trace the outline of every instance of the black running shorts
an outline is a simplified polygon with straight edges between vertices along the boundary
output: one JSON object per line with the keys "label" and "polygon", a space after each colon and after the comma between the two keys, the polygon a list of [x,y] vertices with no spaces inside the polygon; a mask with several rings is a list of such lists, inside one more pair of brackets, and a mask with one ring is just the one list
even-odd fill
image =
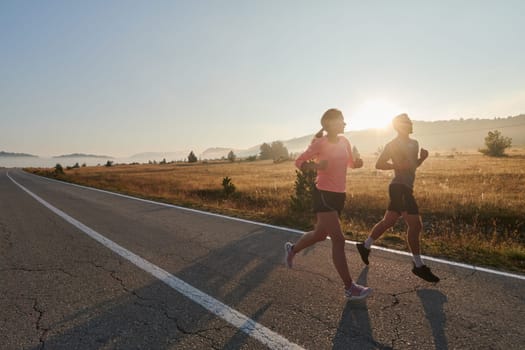
{"label": "black running shorts", "polygon": [[313,210],[315,213],[322,212],[326,212],[337,211],[339,216],[344,207],[346,197],[345,193],[334,192],[321,190],[314,188],[313,195]]}
{"label": "black running shorts", "polygon": [[388,206],[388,210],[397,212],[401,215],[402,212],[405,212],[410,215],[419,215],[419,209],[415,199],[413,193],[412,189],[402,184],[390,184],[389,189],[390,202]]}

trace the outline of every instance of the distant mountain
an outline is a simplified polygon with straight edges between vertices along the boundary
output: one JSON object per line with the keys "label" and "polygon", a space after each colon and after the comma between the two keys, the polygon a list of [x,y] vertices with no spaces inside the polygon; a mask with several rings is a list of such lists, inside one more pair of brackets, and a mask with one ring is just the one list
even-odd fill
{"label": "distant mountain", "polygon": [[71,154],[56,156],[52,157],[55,158],[101,158],[108,159],[108,158],[112,159],[114,157],[103,155],[98,155],[86,154],[78,153],[75,153]]}
{"label": "distant mountain", "polygon": [[128,158],[138,161],[142,162],[153,161],[160,161],[164,159],[169,162],[172,161],[185,160],[188,156],[191,150],[181,150],[183,151],[169,152],[147,152],[135,154]]}
{"label": "distant mountain", "polygon": [[239,149],[220,147],[209,148],[200,154],[200,158],[204,160],[205,159],[216,159],[227,158],[228,152],[233,151],[236,157],[240,157],[243,158],[254,155],[258,155],[260,151],[260,145],[257,145],[247,149]]}
{"label": "distant mountain", "polygon": [[[431,152],[474,151],[484,147],[484,139],[489,131],[498,130],[505,136],[511,138],[513,146],[521,147],[525,146],[525,113],[514,117],[487,119],[468,119],[433,121],[414,121],[414,133],[412,137],[418,140],[421,147],[427,148]],[[353,145],[357,147],[361,154],[373,154],[396,135],[392,128],[385,129],[371,129],[356,131],[350,131],[345,134]],[[209,148],[201,153],[194,152],[199,159],[205,160],[220,159],[227,156],[232,149],[234,153],[239,159],[259,154],[261,143],[246,149],[237,149],[225,147],[217,147]],[[148,152],[132,155],[128,159],[139,162],[158,161],[165,159],[169,161],[175,161],[186,160],[191,150],[187,149],[173,152]],[[288,140],[282,141],[290,153],[304,152],[314,137],[314,133]],[[76,153],[58,156],[52,158],[89,158],[114,159],[110,156]],[[0,157],[39,157],[34,155],[21,153],[13,153],[0,151]],[[270,143],[277,140],[270,140],[265,143]]]}
{"label": "distant mountain", "polygon": [[[435,152],[458,151],[476,151],[484,146],[484,139],[488,131],[499,130],[505,136],[512,138],[512,146],[525,146],[525,114],[517,116],[504,118],[486,119],[469,119],[434,121],[430,122],[422,121],[414,121],[414,134],[411,136],[419,141],[420,146]],[[384,129],[371,129],[345,132],[345,134],[353,145],[363,154],[373,154],[382,146],[395,137],[396,133],[391,127]],[[259,154],[261,143],[248,149],[235,149],[222,147],[210,148],[203,152],[201,156],[202,159],[215,159],[226,157],[231,149],[237,157],[245,157]],[[314,134],[282,141],[290,153],[299,153],[304,151],[314,138]],[[276,140],[265,142],[270,143]]]}
{"label": "distant mountain", "polygon": [[227,157],[228,153],[232,151],[237,155],[236,151],[232,148],[216,147],[212,147],[214,148],[209,148],[202,152],[200,158],[203,159],[219,159],[223,157]]}
{"label": "distant mountain", "polygon": [[0,151],[0,157],[34,157],[38,158],[38,156],[24,153],[14,153],[10,152]]}
{"label": "distant mountain", "polygon": [[[412,137],[419,141],[420,146],[434,152],[453,151],[476,151],[484,146],[484,139],[489,131],[499,130],[503,136],[511,137],[513,146],[525,146],[525,114],[513,117],[490,119],[466,119],[428,122],[424,121],[413,121],[414,132]],[[391,127],[387,129],[371,129],[359,131],[352,131],[345,133],[352,144],[357,147],[362,154],[373,154],[383,145],[397,135]],[[313,134],[283,142],[289,151],[294,153],[305,151],[315,134]]]}

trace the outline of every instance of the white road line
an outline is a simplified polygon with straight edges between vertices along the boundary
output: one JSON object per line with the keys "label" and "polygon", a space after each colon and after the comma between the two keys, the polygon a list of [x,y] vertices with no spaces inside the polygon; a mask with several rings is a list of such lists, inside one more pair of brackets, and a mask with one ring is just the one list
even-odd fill
{"label": "white road line", "polygon": [[[26,172],[26,174],[38,177],[42,179],[89,190],[96,191],[112,195],[143,202],[167,207],[200,214],[217,217],[229,220],[252,224],[260,226],[303,235],[304,231],[257,222],[239,218],[188,208],[165,203],[157,202],[140,198],[90,187],[71,183],[32,174]],[[448,260],[422,255],[423,259],[443,264],[462,268],[470,270],[478,271],[516,279],[525,280],[525,276],[472,265],[468,264],[460,263]],[[411,256],[411,253],[391,249],[378,246],[372,246],[372,249],[378,250],[400,255]],[[354,245],[359,242],[346,240],[346,243]]]}
{"label": "white road line", "polygon": [[50,204],[11,178],[7,172],[8,178],[19,187],[26,192],[36,200],[56,214],[89,236],[103,245],[161,281],[193,301],[224,320],[248,335],[256,339],[265,345],[272,349],[304,349],[296,344],[291,342],[279,334],[267,328],[207,294],[197,289],[159,267],[153,264],[107,238],[78,221]]}

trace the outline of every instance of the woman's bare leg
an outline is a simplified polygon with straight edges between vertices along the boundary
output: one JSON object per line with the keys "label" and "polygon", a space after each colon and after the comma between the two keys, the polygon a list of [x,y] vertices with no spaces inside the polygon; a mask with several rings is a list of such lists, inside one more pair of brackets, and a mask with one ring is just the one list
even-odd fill
{"label": "woman's bare leg", "polygon": [[318,214],[318,219],[324,229],[325,228],[332,241],[332,260],[337,271],[344,284],[346,289],[350,288],[352,284],[352,279],[349,272],[345,251],[345,240],[341,228],[337,212],[323,212]]}
{"label": "woman's bare leg", "polygon": [[319,218],[319,212],[317,215],[317,222],[314,230],[307,233],[302,236],[294,245],[293,249],[293,253],[296,254],[302,250],[318,242],[325,240],[327,236],[326,229],[322,225],[321,221]]}

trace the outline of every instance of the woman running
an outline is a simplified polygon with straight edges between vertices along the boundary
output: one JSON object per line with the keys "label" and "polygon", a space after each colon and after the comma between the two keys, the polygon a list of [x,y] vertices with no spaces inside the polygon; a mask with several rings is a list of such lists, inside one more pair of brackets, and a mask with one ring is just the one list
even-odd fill
{"label": "woman running", "polygon": [[[317,220],[314,230],[305,234],[294,244],[290,242],[285,243],[285,263],[288,268],[292,267],[294,256],[302,250],[318,242],[325,240],[329,235],[332,243],[332,258],[335,267],[344,284],[346,298],[352,300],[365,298],[372,292],[371,288],[365,287],[353,282],[349,272],[345,252],[345,239],[343,235],[339,219],[340,215],[345,203],[346,177],[347,167],[356,168],[363,167],[362,159],[353,159],[350,143],[343,134],[346,123],[340,110],[334,109],[328,109],[323,115],[321,119],[322,128],[318,133],[306,151],[297,158],[295,165],[303,171],[312,169],[317,171],[316,185],[313,194],[313,209],[316,214]],[[306,162],[313,159],[317,162]]]}

